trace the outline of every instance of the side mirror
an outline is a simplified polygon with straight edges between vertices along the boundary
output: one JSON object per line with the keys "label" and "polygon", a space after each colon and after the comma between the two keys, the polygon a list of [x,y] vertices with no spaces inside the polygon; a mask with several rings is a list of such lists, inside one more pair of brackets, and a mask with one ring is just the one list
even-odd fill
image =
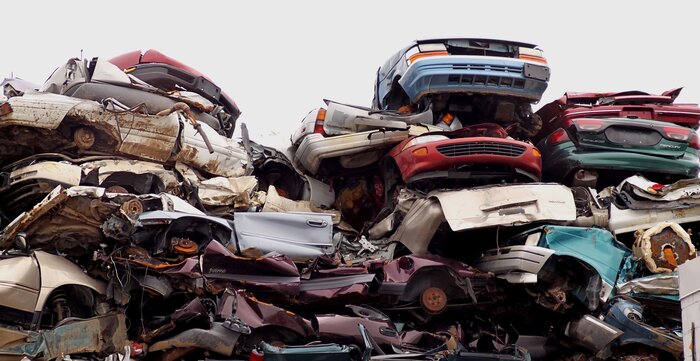
{"label": "side mirror", "polygon": [[14,243],[15,247],[25,252],[29,252],[29,247],[27,242],[26,239],[26,233],[22,232],[20,232],[15,236]]}

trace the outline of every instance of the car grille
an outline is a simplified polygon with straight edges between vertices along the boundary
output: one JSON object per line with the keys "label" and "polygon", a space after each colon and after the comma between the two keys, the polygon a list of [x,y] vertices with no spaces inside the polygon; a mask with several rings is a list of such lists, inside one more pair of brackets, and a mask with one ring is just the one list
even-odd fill
{"label": "car grille", "polygon": [[454,70],[488,71],[492,74],[454,74],[448,76],[448,82],[453,83],[480,86],[490,86],[523,89],[525,85],[525,80],[509,76],[498,76],[506,74],[522,74],[522,67],[503,66],[476,64],[466,64],[464,65],[453,65]]}
{"label": "car grille", "polygon": [[525,146],[496,142],[464,142],[466,143],[461,143],[441,145],[436,147],[441,154],[450,157],[470,155],[477,155],[481,154],[486,155],[496,155],[513,157],[517,157],[521,155],[525,152],[526,148]]}

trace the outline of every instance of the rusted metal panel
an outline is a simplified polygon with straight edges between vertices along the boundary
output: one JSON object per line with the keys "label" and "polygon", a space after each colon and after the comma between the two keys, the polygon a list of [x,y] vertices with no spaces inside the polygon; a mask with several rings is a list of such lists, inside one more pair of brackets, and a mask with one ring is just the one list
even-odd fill
{"label": "rusted metal panel", "polygon": [[180,129],[180,121],[177,114],[172,114],[165,116],[150,116],[134,113],[125,113],[114,116],[120,131],[121,144],[118,152],[144,159],[152,160],[164,163],[168,161],[175,149]]}
{"label": "rusted metal panel", "polygon": [[161,180],[167,191],[174,189],[179,185],[175,172],[164,168],[161,164],[129,159],[110,159],[84,163],[80,166],[88,173],[94,169],[99,169],[98,178],[100,185],[109,177],[118,173],[141,174],[149,174],[157,176]]}
{"label": "rusted metal panel", "polygon": [[[180,333],[170,338],[152,344],[148,351],[152,352],[167,351],[160,360],[166,360],[168,352],[172,352],[177,349],[189,349],[189,351],[196,349],[205,350],[228,356],[232,354],[239,337],[240,333],[227,329],[219,323],[214,323],[209,330],[193,328]],[[180,359],[178,357],[173,359]]]}
{"label": "rusted metal panel", "polygon": [[110,353],[121,351],[128,343],[126,332],[126,320],[124,314],[117,312],[107,314],[83,320],[72,320],[62,324],[50,330],[32,331],[24,333],[24,338],[19,339],[19,333],[0,329],[0,335],[10,334],[11,340],[0,347],[0,359],[9,360],[13,359],[20,360],[25,356],[33,358],[40,356],[44,359],[49,360],[71,354],[86,353],[94,353],[98,355],[105,356]]}
{"label": "rusted metal panel", "polygon": [[40,217],[44,215],[54,207],[66,200],[68,196],[64,189],[57,187],[31,210],[23,214],[18,217],[5,227],[0,239],[0,247],[5,249],[11,246],[17,233],[25,229],[30,224]]}
{"label": "rusted metal panel", "polygon": [[214,153],[210,153],[206,144],[202,137],[194,127],[188,121],[183,121],[182,126],[182,132],[181,149],[175,157],[175,161],[179,161],[192,167],[206,172],[210,174],[228,177],[237,177],[245,174],[245,168],[248,163],[248,156],[242,146],[232,139],[223,137],[206,124],[201,124],[201,128],[211,143]]}
{"label": "rusted metal panel", "polygon": [[6,102],[2,102],[1,104],[0,102],[0,116],[3,116],[9,114],[13,112],[13,110],[10,104]]}
{"label": "rusted metal panel", "polygon": [[[0,116],[0,127],[4,127],[12,125],[26,126],[35,128],[56,129],[69,111],[78,104],[86,101],[61,95],[46,93],[27,92],[23,96],[13,97],[7,100],[13,112]],[[95,102],[90,102],[96,106],[100,105]]]}

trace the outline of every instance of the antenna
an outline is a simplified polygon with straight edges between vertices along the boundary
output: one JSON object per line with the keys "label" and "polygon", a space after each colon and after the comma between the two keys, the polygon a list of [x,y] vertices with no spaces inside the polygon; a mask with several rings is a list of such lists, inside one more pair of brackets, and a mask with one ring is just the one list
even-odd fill
{"label": "antenna", "polygon": [[83,49],[80,49],[80,60],[83,60]]}

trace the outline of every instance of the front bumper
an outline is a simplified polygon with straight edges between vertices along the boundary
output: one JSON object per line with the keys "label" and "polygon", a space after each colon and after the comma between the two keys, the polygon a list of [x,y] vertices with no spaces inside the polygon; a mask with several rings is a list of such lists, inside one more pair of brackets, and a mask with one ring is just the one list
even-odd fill
{"label": "front bumper", "polygon": [[[393,156],[405,182],[419,174],[423,173],[454,169],[471,165],[500,165],[535,176],[533,181],[539,181],[542,169],[541,158],[538,151],[530,144],[514,140],[485,137],[473,137],[471,138],[460,138],[438,141],[409,147]],[[423,155],[418,155],[413,152],[421,148],[426,148],[427,152]]]}
{"label": "front bumper", "polygon": [[478,56],[438,56],[419,60],[410,65],[398,82],[414,104],[426,94],[458,92],[493,94],[525,98],[534,101],[539,101],[547,87],[549,78],[549,68],[545,65],[537,65],[517,59],[501,58]]}

